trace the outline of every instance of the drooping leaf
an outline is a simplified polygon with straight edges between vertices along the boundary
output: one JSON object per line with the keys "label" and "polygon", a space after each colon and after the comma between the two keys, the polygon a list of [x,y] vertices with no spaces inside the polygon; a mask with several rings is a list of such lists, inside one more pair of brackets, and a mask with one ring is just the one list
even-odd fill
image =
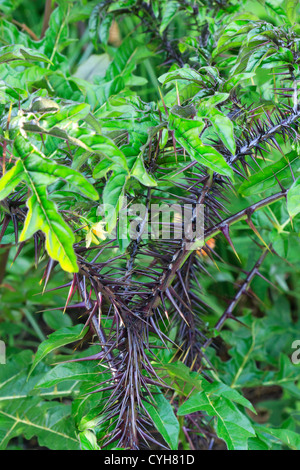
{"label": "drooping leaf", "polygon": [[30,376],[35,368],[42,359],[51,352],[60,347],[77,341],[83,338],[87,332],[87,328],[83,328],[83,325],[79,324],[72,327],[67,328],[63,328],[49,335],[48,339],[41,343],[39,347],[28,375]]}
{"label": "drooping leaf", "polygon": [[196,120],[179,118],[178,116],[173,116],[170,120],[170,129],[174,130],[174,135],[176,140],[188,153],[192,159],[196,159],[198,162],[214,171],[227,176],[232,176],[232,170],[220,153],[212,147],[203,144],[199,136],[200,132],[204,127],[204,122]]}
{"label": "drooping leaf", "polygon": [[177,450],[178,448],[179,429],[180,429],[178,420],[174,414],[172,407],[167,399],[160,393],[155,394],[155,405],[151,405],[145,401],[144,405],[151,417],[156,427],[159,432],[163,437],[172,450]]}
{"label": "drooping leaf", "polygon": [[46,236],[46,246],[49,256],[54,259],[59,261],[63,269],[67,271],[74,272],[78,271],[76,258],[73,247],[75,240],[73,233],[60,214],[54,202],[50,200],[47,194],[47,186],[61,178],[68,182],[86,197],[94,200],[98,199],[98,195],[93,186],[78,172],[62,165],[59,165],[48,159],[40,152],[32,146],[32,144],[20,135],[15,138],[14,147],[19,158],[13,168],[6,173],[0,181],[0,200],[5,199],[21,181],[25,182],[31,192],[31,196],[27,202],[28,211],[23,229],[19,239],[20,242],[24,241],[32,236],[39,230],[43,231]]}

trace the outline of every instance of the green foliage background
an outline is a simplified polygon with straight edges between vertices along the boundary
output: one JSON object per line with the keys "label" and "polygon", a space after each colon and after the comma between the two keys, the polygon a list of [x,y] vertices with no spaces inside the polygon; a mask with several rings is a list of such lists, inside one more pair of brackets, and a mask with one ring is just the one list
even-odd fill
{"label": "green foliage background", "polygon": [[[299,79],[299,63],[294,60],[300,41],[300,14],[297,1],[192,2],[178,1],[142,2],[153,7],[152,27],[157,31],[156,40],[150,42],[146,13],[139,18],[133,13],[141,1],[56,1],[44,34],[45,2],[2,0],[0,4],[0,84],[1,143],[2,176],[0,190],[3,236],[1,243],[0,295],[1,299],[0,338],[6,345],[7,365],[0,365],[0,448],[100,449],[108,438],[103,409],[109,392],[87,394],[101,382],[111,380],[111,373],[99,361],[65,362],[99,353],[99,347],[85,323],[80,307],[63,311],[68,294],[66,289],[50,291],[69,282],[79,269],[73,243],[94,246],[105,242],[97,238],[98,206],[100,202],[112,203],[117,212],[107,215],[105,230],[110,232],[116,224],[119,196],[144,194],[153,187],[164,201],[182,178],[176,174],[194,158],[210,172],[232,178],[234,189],[225,204],[229,214],[234,214],[281,190],[275,175],[288,192],[287,198],[254,212],[251,218],[255,231],[241,218],[230,230],[231,247],[217,228],[213,232],[216,256],[203,258],[206,274],[199,274],[199,282],[191,288],[208,307],[201,315],[203,334],[215,340],[203,358],[206,376],[185,363],[176,346],[169,340],[167,349],[155,349],[157,372],[171,388],[171,392],[157,384],[153,385],[154,402],[145,404],[153,425],[155,439],[172,449],[219,448],[256,450],[300,448],[299,367],[291,362],[293,341],[300,339],[299,314],[300,293],[299,194],[299,149],[298,136],[267,143],[269,153],[248,171],[246,179],[236,174],[210,139],[218,139],[229,155],[236,155],[238,140],[251,121],[247,109],[253,108],[264,117],[287,98],[275,93],[281,77],[274,74],[283,66],[293,67],[294,79]],[[229,318],[220,332],[215,326],[265,248],[264,243],[276,252],[266,256],[261,269],[236,307],[235,313],[242,324]],[[168,172],[163,178],[147,165],[148,146],[158,134],[163,152],[159,165]],[[47,277],[49,256],[58,263],[44,293],[39,279]],[[27,212],[7,204],[9,196],[17,200],[18,194],[27,199]],[[108,256],[126,253],[130,240],[120,240]],[[161,327],[176,344],[178,327],[175,321],[167,328],[161,321]],[[114,42],[108,34],[113,20],[117,21],[118,37]],[[201,424],[192,431],[188,416],[199,417]],[[230,114],[245,111],[245,119],[235,123]],[[112,318],[102,318],[105,329],[112,326]],[[172,135],[183,152],[174,153]],[[26,242],[17,258],[16,235],[18,243]],[[164,343],[153,335],[152,342],[159,347]],[[196,119],[190,120],[190,110],[196,109]]]}

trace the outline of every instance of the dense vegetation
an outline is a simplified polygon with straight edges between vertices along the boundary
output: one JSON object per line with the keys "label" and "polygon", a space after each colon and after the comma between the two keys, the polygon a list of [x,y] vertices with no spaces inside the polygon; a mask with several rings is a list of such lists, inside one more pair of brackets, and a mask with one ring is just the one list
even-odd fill
{"label": "dense vegetation", "polygon": [[[0,285],[1,306],[0,339],[6,344],[6,364],[0,364],[0,449],[42,448],[61,449],[139,449],[228,450],[300,449],[299,397],[300,293],[300,200],[299,155],[300,11],[297,1],[123,0],[65,0],[40,2],[6,0],[0,1],[0,169]],[[150,217],[155,203],[191,207],[184,228],[175,213],[171,219],[171,239],[163,238],[164,220]],[[192,235],[197,222],[204,222],[204,244]]]}

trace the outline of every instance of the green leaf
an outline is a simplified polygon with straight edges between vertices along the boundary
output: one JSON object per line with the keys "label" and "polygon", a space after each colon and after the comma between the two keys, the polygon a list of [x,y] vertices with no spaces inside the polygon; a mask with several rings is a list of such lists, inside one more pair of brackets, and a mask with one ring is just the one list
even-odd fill
{"label": "green leaf", "polygon": [[142,155],[141,155],[137,157],[133,166],[130,174],[137,179],[144,185],[149,187],[153,187],[157,186],[157,183],[153,177],[146,171],[142,157]]}
{"label": "green leaf", "polygon": [[43,319],[48,326],[53,330],[57,330],[64,327],[68,327],[72,326],[72,321],[69,315],[64,314],[63,312],[57,311],[48,311],[43,313]]}
{"label": "green leaf", "polygon": [[243,80],[247,80],[255,76],[255,73],[253,72],[249,73],[242,73],[236,74],[225,82],[224,85],[224,89],[225,91],[229,91],[233,88],[240,84],[241,81]]}
{"label": "green leaf", "polygon": [[99,28],[99,38],[102,43],[106,44],[108,43],[110,27],[111,27],[113,19],[114,19],[113,15],[106,15],[102,21]]}
{"label": "green leaf", "polygon": [[285,0],[284,4],[288,19],[289,19],[292,24],[294,24],[296,20],[297,14],[297,8],[299,4],[298,0]]}
{"label": "green leaf", "polygon": [[163,13],[160,25],[159,32],[161,36],[162,34],[174,17],[180,5],[179,2],[175,1],[167,1],[164,6]]}
{"label": "green leaf", "polygon": [[[255,435],[255,432],[248,418],[238,410],[232,401],[225,396],[218,396],[221,394],[222,386],[217,386],[216,391],[216,396],[213,394],[214,386],[211,390],[199,392],[191,396],[178,410],[178,415],[181,416],[199,411],[205,412],[210,416],[216,416],[216,431],[218,436],[225,441],[229,450],[244,450],[248,448],[247,442],[248,438]],[[233,398],[239,402],[244,400],[239,397],[233,395],[229,398]],[[230,394],[225,386],[224,390],[229,396]]]}
{"label": "green leaf", "polygon": [[215,382],[211,384],[207,383],[203,383],[203,388],[207,394],[213,394],[214,397],[221,396],[226,398],[251,410],[256,415],[256,411],[251,402],[241,395],[237,390],[233,389],[225,384],[221,382]]}
{"label": "green leaf", "polygon": [[284,178],[292,178],[291,174],[290,165],[294,171],[299,165],[299,158],[296,152],[291,152],[282,158],[277,162],[267,166],[263,170],[256,173],[251,176],[248,181],[244,181],[239,188],[239,192],[245,196],[259,193],[268,189],[278,184],[274,176],[275,175],[279,181],[284,182]]}
{"label": "green leaf", "polygon": [[226,116],[215,108],[213,108],[208,112],[207,117],[211,122],[216,132],[225,145],[230,151],[234,156],[236,151],[236,145],[234,136],[233,125],[232,121]]}
{"label": "green leaf", "polygon": [[21,161],[17,161],[17,163],[8,171],[4,174],[0,180],[0,200],[2,200],[9,196],[9,195],[23,179],[24,177],[23,170],[23,166]]}
{"label": "green leaf", "polygon": [[37,51],[24,47],[21,45],[12,45],[10,46],[5,46],[0,48],[0,64],[7,62],[16,61],[28,62],[29,61],[38,61],[42,62],[51,63],[51,62],[45,55],[41,54]]}
{"label": "green leaf", "polygon": [[178,362],[173,362],[164,365],[164,370],[165,368],[172,380],[172,385],[174,389],[176,389],[179,394],[183,396],[186,396],[190,394],[192,390],[197,389],[195,390],[202,391],[202,381],[201,377],[197,373],[190,370],[185,364]]}
{"label": "green leaf", "polygon": [[110,159],[106,158],[103,158],[96,166],[94,169],[93,174],[93,178],[98,179],[100,179],[106,176],[106,174],[114,168],[115,164],[108,160]]}
{"label": "green leaf", "polygon": [[[85,137],[83,136],[81,140],[87,145],[91,152],[98,153],[117,165],[124,170],[128,171],[128,167],[125,155],[115,144],[112,140],[107,137],[100,135],[90,136]],[[94,179],[101,168],[102,168],[102,161],[95,167],[93,174]]]}
{"label": "green leaf", "polygon": [[300,176],[292,185],[288,192],[287,197],[287,207],[290,217],[293,217],[300,213]]}
{"label": "green leaf", "polygon": [[122,207],[125,188],[128,179],[128,175],[122,172],[120,173],[113,172],[105,186],[103,193],[103,201],[105,214],[105,218],[108,234],[112,231],[116,225],[118,214]]}
{"label": "green leaf", "polygon": [[78,272],[77,260],[73,247],[75,239],[72,231],[59,213],[55,203],[48,198],[47,193],[47,186],[53,183],[60,178],[71,184],[75,188],[82,194],[90,199],[97,200],[99,196],[93,186],[78,172],[70,168],[57,164],[53,161],[48,159],[29,142],[23,136],[17,136],[14,142],[14,147],[20,158],[12,169],[7,172],[0,181],[0,200],[6,198],[21,181],[25,182],[31,191],[31,196],[27,201],[28,212],[25,221],[19,240],[21,242],[31,237],[39,230],[43,231],[46,236],[46,248],[49,255],[53,259],[58,260],[64,270],[71,272]]}
{"label": "green leaf", "polygon": [[247,72],[254,72],[257,68],[264,60],[266,58],[275,53],[276,53],[276,49],[269,45],[267,46],[254,51],[249,58],[246,69]]}
{"label": "green leaf", "polygon": [[170,115],[170,129],[174,131],[174,136],[176,140],[188,153],[192,159],[196,159],[200,163],[218,173],[228,176],[233,176],[233,171],[219,152],[210,146],[204,145],[199,137],[199,134],[204,127],[203,121],[183,119],[173,115]]}
{"label": "green leaf", "polygon": [[173,409],[168,400],[160,392],[155,395],[155,404],[154,406],[144,401],[144,405],[151,417],[156,428],[173,451],[178,449],[179,430],[180,430],[179,422],[174,414]]}
{"label": "green leaf", "polygon": [[95,434],[91,430],[87,429],[84,431],[79,433],[79,435],[81,450],[101,450],[97,443],[97,438]]}
{"label": "green leaf", "polygon": [[32,365],[28,376],[30,376],[35,368],[41,360],[51,352],[60,347],[77,341],[83,338],[87,332],[88,328],[83,328],[83,324],[79,324],[69,328],[63,328],[49,335],[48,339],[41,343],[39,347]]}
{"label": "green leaf", "polygon": [[45,394],[45,390],[33,390],[35,385],[44,375],[49,368],[41,362],[36,368],[31,376],[27,378],[28,372],[32,359],[32,351],[25,350],[8,358],[6,366],[0,367],[0,448],[5,449],[10,440],[19,436],[29,439],[36,435],[40,446],[45,446],[52,450],[67,449],[79,449],[79,444],[76,435],[75,424],[71,415],[71,406],[64,403],[44,401],[44,397],[51,399],[68,396],[75,390],[63,390],[59,383],[55,389],[49,390]]}
{"label": "green leaf", "polygon": [[299,434],[289,429],[280,429],[270,428],[266,426],[256,426],[257,432],[269,434],[282,442],[292,449],[295,450],[300,450],[300,438]]}
{"label": "green leaf", "polygon": [[70,272],[78,272],[77,259],[72,245],[76,242],[72,231],[58,212],[55,204],[47,198],[46,188],[33,186],[34,193],[27,201],[28,212],[24,224],[22,231],[19,238],[19,243],[31,238],[40,229],[46,236],[46,249],[50,257],[59,261],[63,270]]}
{"label": "green leaf", "polygon": [[99,374],[98,365],[91,362],[93,361],[89,361],[86,363],[76,362],[64,363],[58,364],[43,376],[36,386],[38,388],[45,388],[51,387],[55,385],[64,381],[79,381],[89,381],[96,378]]}
{"label": "green leaf", "polygon": [[181,80],[185,80],[189,82],[193,82],[199,85],[203,85],[203,79],[202,75],[195,71],[195,70],[188,67],[183,68],[168,72],[160,76],[158,79],[163,85],[169,82],[174,81]]}
{"label": "green leaf", "polygon": [[38,398],[31,398],[22,403],[11,402],[4,410],[0,408],[0,449],[5,449],[11,438],[22,435],[29,441],[33,436],[37,436],[38,440],[40,446],[45,446],[53,450],[65,449],[66,450],[79,450],[79,443],[75,433],[75,427],[72,419],[70,415],[71,410],[71,406],[55,402],[40,402]]}

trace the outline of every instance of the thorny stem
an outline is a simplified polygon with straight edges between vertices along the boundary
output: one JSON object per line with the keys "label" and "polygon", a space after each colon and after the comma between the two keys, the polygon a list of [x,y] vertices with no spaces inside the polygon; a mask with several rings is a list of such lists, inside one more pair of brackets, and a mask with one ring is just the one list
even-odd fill
{"label": "thorny stem", "polygon": [[[241,298],[247,291],[253,279],[258,273],[261,266],[264,260],[269,252],[270,247],[267,247],[263,252],[251,270],[246,277],[241,286],[228,306],[216,324],[214,328],[215,330],[220,331],[226,320],[230,318],[236,319],[233,314],[235,308],[239,302]],[[214,338],[210,338],[203,344],[202,349],[206,349],[212,342]]]}
{"label": "thorny stem", "polygon": [[[205,231],[205,241],[216,236],[217,234],[221,232],[223,227],[229,226],[246,218],[254,212],[275,202],[287,196],[287,189],[270,196],[248,207],[229,217],[218,224],[217,224],[212,228]],[[149,315],[152,308],[155,308],[160,302],[160,293],[165,291],[171,284],[177,272],[193,252],[193,250],[186,249],[186,241],[184,240],[181,247],[173,257],[174,260],[169,270],[168,274],[163,274],[160,285],[154,295],[150,303],[146,308]]]}
{"label": "thorny stem", "polygon": [[273,126],[264,133],[256,137],[248,143],[241,147],[238,153],[230,157],[228,162],[231,166],[233,164],[243,156],[245,156],[249,154],[253,148],[255,148],[259,143],[264,142],[272,138],[274,134],[278,133],[282,128],[287,128],[296,121],[300,118],[300,112],[294,109],[293,113],[287,118],[283,120],[279,123]]}
{"label": "thorny stem", "polygon": [[[93,314],[91,320],[93,327],[98,338],[101,346],[106,355],[107,360],[113,377],[115,376],[115,372],[116,370],[114,364],[114,358],[112,354],[108,349],[106,336],[101,325],[98,320],[96,314]],[[87,309],[92,310],[94,306],[89,297],[85,288],[83,280],[79,282],[80,287],[80,294],[82,299],[85,303]]]}

